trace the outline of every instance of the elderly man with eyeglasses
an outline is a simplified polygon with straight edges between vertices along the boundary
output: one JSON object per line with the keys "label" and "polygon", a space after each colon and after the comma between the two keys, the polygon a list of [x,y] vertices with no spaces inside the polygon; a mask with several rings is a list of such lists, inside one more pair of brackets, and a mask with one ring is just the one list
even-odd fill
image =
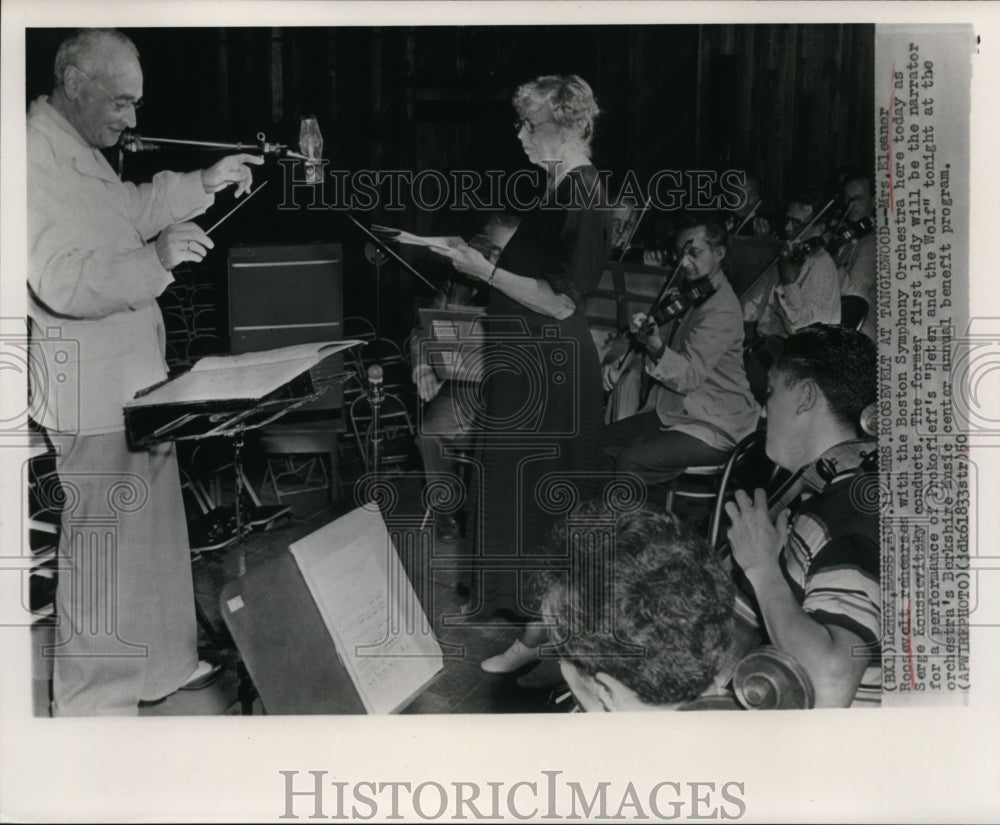
{"label": "elderly man with eyeglasses", "polygon": [[136,392],[166,378],[164,324],[155,299],[173,281],[171,271],[180,263],[201,261],[214,244],[191,219],[211,206],[215,193],[235,183],[237,196],[251,190],[251,165],[263,159],[243,154],[228,156],[206,170],[182,174],[163,171],[141,186],[119,180],[99,149],[115,145],[124,129],[135,127],[144,81],[137,49],[128,37],[114,30],[89,29],[76,32],[61,43],[55,61],[54,91],[32,102],[27,117],[28,277],[32,370],[31,409],[57,450],[56,466],[64,496],[56,609],[59,622],[53,656],[53,715],[135,715],[140,701],[155,701],[211,673],[211,667],[199,660],[188,540],[176,458],[170,446],[132,452],[126,445],[122,407]]}

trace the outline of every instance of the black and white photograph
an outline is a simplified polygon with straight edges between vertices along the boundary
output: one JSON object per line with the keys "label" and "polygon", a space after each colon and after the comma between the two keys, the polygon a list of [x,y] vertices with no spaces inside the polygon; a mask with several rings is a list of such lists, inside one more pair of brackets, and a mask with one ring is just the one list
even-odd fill
{"label": "black and white photograph", "polygon": [[989,182],[997,182],[984,74],[996,66],[997,6],[947,4],[361,3],[10,4],[3,23],[2,425],[4,732],[0,737],[0,815],[9,821],[534,820],[989,821],[985,787],[1000,766],[993,685],[1000,585],[990,495],[996,427],[997,298],[989,291]]}

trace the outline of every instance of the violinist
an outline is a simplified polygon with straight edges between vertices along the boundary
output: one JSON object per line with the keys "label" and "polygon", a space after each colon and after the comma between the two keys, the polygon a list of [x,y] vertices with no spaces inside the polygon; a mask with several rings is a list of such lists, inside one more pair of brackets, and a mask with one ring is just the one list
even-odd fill
{"label": "violinist", "polygon": [[647,313],[637,313],[632,320],[633,348],[624,359],[620,348],[612,347],[603,366],[604,388],[610,390],[630,371],[638,371],[649,384],[649,392],[639,412],[606,427],[606,449],[617,471],[634,473],[648,484],[661,484],[679,475],[688,465],[721,463],[738,441],[754,429],[760,411],[751,394],[742,362],[743,332],[739,302],[721,267],[727,250],[727,233],[715,220],[693,215],[682,222],[676,241],[681,285],[679,293],[661,304],[678,306],[677,314],[653,312],[663,324],[651,323]]}
{"label": "violinist", "polygon": [[843,240],[834,252],[835,262],[841,274],[842,295],[860,295],[869,303],[869,312],[860,330],[874,341],[876,334],[876,253],[874,227],[874,187],[871,174],[861,170],[851,170],[845,179],[842,192],[846,209],[841,230],[836,235]]}
{"label": "violinist", "polygon": [[793,333],[813,323],[839,324],[841,316],[841,277],[832,258],[822,244],[826,225],[820,216],[820,200],[809,193],[795,196],[788,206],[784,228],[786,241],[777,264],[771,268],[771,273],[761,280],[744,302],[744,320],[748,325],[748,340],[747,371],[751,388],[759,402],[764,396],[767,372],[781,341]]}
{"label": "violinist", "polygon": [[742,172],[743,183],[737,187],[743,196],[741,205],[723,215],[724,224],[729,236],[770,237],[772,233],[771,220],[763,213],[764,205],[760,193],[761,185],[760,180],[757,176],[747,172]]}

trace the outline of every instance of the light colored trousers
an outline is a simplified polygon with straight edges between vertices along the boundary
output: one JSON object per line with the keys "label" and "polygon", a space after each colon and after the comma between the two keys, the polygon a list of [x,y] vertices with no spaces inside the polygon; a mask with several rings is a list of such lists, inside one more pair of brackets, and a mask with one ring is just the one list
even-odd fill
{"label": "light colored trousers", "polygon": [[58,451],[56,466],[64,501],[59,548],[59,577],[56,598],[57,627],[55,644],[42,652],[53,659],[53,716],[137,715],[139,700],[157,700],[175,691],[198,667],[197,634],[189,545],[177,463],[172,445],[163,445],[148,451],[130,452],[123,432],[71,437],[49,434]]}

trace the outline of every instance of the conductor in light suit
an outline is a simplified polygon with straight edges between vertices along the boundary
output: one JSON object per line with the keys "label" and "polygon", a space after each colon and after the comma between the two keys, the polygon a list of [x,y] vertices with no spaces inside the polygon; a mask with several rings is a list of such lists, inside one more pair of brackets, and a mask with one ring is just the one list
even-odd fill
{"label": "conductor in light suit", "polygon": [[215,193],[234,183],[239,196],[253,185],[249,164],[262,164],[262,158],[242,154],[226,157],[208,169],[184,174],[161,172],[151,182],[136,186],[119,180],[99,149],[114,145],[124,130],[135,126],[144,86],[137,47],[117,30],[88,29],[75,32],[61,43],[55,59],[53,92],[32,102],[27,115],[28,281],[33,376],[31,408],[57,450],[56,466],[64,497],[56,609],[59,622],[53,655],[53,715],[135,715],[140,701],[155,701],[210,673],[208,664],[199,662],[189,549],[176,459],[170,445],[133,453],[126,445],[122,407],[138,391],[166,378],[164,325],[155,298],[173,281],[171,270],[184,261],[201,261],[214,244],[198,225],[187,221],[212,205]]}

